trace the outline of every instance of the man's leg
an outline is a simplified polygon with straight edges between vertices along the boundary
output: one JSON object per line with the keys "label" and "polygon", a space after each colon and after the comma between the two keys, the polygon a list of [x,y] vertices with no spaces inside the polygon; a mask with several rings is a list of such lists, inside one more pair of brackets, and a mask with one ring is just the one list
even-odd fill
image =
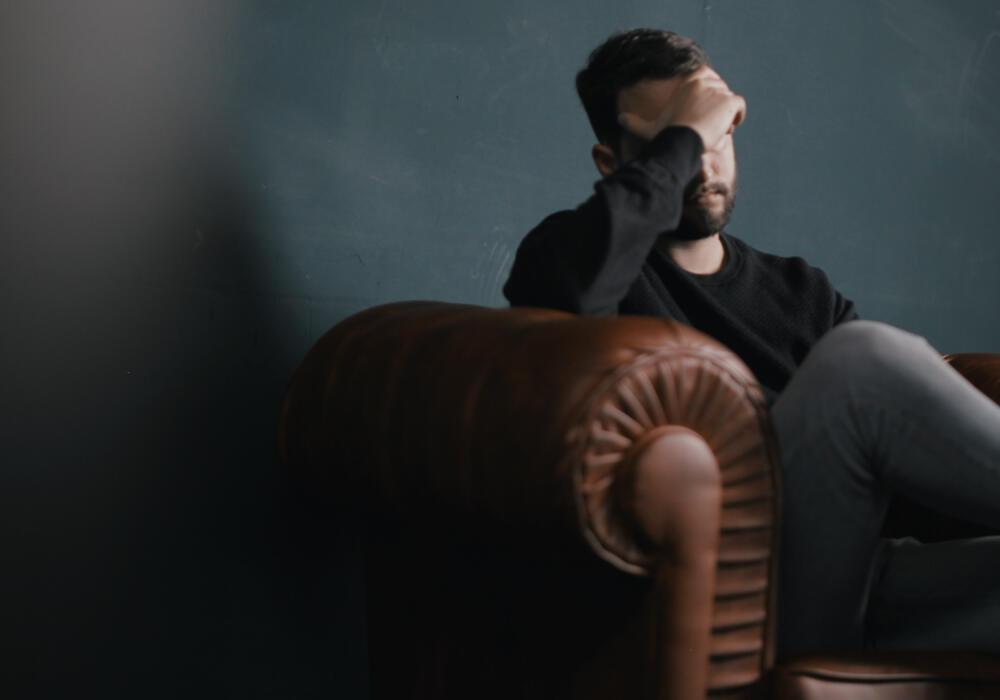
{"label": "man's leg", "polygon": [[[893,492],[956,516],[1000,529],[1000,409],[947,365],[923,339],[883,324],[857,320],[834,329],[815,347],[773,407],[773,417],[782,460],[783,494],[781,562],[779,588],[779,654],[864,648],[865,623],[873,588],[883,580],[896,583],[879,591],[881,596],[906,585],[888,569],[904,561],[879,534]],[[1000,586],[1000,539],[987,538],[981,548],[994,552],[980,571],[984,587]],[[906,551],[906,563],[922,556],[937,557],[934,550],[915,549]],[[993,627],[1000,630],[1000,611],[986,603],[979,612],[994,615]],[[929,559],[910,571],[934,570]],[[927,587],[915,580],[913,591]]]}
{"label": "man's leg", "polygon": [[886,548],[882,574],[872,593],[867,624],[868,647],[877,650],[923,650],[934,649],[1000,651],[1000,548],[1000,536],[994,536],[923,544],[911,538],[890,541]]}

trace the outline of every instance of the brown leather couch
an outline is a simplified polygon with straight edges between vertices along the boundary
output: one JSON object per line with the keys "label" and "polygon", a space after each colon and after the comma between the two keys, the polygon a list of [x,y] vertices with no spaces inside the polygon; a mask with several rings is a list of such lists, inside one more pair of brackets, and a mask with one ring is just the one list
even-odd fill
{"label": "brown leather couch", "polygon": [[[345,320],[320,339],[299,367],[285,399],[279,429],[281,457],[295,478],[356,519],[364,538],[370,676],[374,698],[664,698],[743,697],[818,698],[1000,698],[1000,658],[973,654],[842,655],[775,661],[775,581],[780,485],[767,405],[752,375],[737,357],[712,339],[680,324],[648,318],[582,318],[543,309],[498,310],[425,301],[375,307]],[[995,399],[1000,399],[1000,355],[968,355],[949,358]]]}

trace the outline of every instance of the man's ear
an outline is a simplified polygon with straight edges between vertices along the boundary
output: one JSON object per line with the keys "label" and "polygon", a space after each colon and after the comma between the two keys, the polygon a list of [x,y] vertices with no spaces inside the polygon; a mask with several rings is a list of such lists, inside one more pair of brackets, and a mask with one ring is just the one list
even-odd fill
{"label": "man's ear", "polygon": [[592,157],[598,170],[603,177],[610,175],[618,169],[619,165],[618,159],[612,149],[603,144],[595,144],[592,148]]}

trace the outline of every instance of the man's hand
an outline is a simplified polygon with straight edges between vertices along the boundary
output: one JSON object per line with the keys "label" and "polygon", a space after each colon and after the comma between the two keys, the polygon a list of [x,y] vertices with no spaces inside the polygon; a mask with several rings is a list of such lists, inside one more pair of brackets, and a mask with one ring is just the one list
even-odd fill
{"label": "man's hand", "polygon": [[743,97],[734,94],[718,74],[708,66],[703,66],[687,75],[679,77],[673,86],[665,108],[655,120],[651,121],[631,112],[623,111],[619,113],[619,123],[627,131],[645,141],[651,140],[661,131],[669,126],[688,126],[699,134],[706,149],[711,149],[746,118],[746,102]]}

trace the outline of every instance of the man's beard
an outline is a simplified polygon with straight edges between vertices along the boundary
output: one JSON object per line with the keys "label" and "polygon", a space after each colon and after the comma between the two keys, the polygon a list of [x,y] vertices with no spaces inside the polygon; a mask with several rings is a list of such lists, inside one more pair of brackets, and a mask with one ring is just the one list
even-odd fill
{"label": "man's beard", "polygon": [[[693,180],[684,191],[684,211],[678,228],[669,234],[670,238],[689,241],[697,240],[708,237],[723,230],[730,220],[734,208],[737,191],[737,181],[735,175],[730,186],[722,182],[707,183],[700,179]],[[723,204],[721,210],[700,202],[699,198],[706,193],[717,193],[723,196]]]}

